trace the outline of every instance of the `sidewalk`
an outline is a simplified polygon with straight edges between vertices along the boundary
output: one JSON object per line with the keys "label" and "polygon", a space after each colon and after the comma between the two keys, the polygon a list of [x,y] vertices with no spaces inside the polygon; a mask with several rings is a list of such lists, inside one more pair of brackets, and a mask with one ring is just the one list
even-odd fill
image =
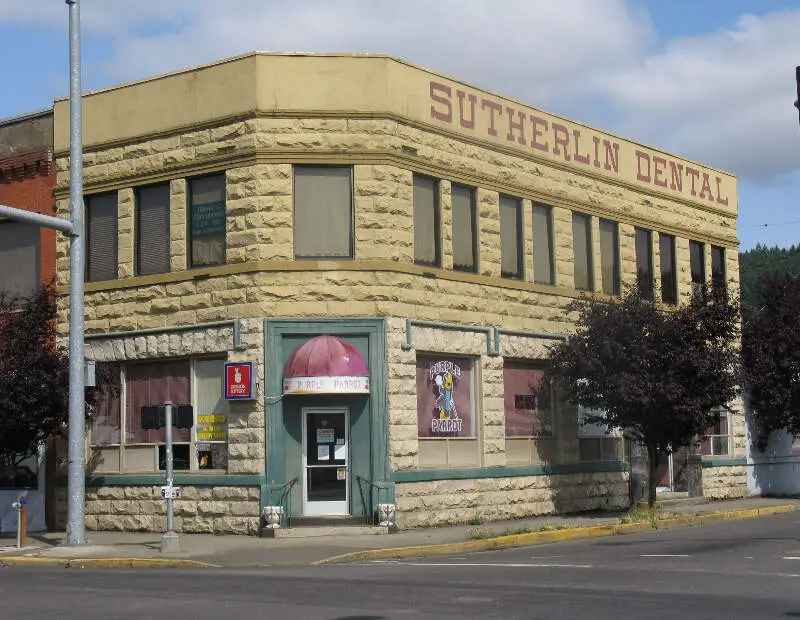
{"label": "sidewalk", "polygon": [[[550,516],[482,524],[408,530],[385,536],[342,536],[274,539],[243,536],[225,536],[181,534],[181,553],[164,554],[160,552],[160,533],[86,532],[87,545],[80,547],[63,547],[64,532],[30,534],[25,549],[14,548],[15,538],[4,535],[0,540],[0,566],[32,564],[41,565],[65,565],[76,558],[90,560],[71,564],[90,566],[201,566],[205,564],[227,567],[294,566],[335,561],[436,553],[456,553],[481,549],[553,542],[580,536],[607,535],[651,529],[649,523],[620,526],[620,514],[603,513],[566,516]],[[722,518],[750,518],[800,509],[800,500],[789,498],[749,498],[740,500],[714,501],[700,504],[668,506],[664,511],[673,518],[662,522],[661,527],[696,525]],[[396,550],[403,547],[424,547],[402,552]],[[727,517],[709,517],[715,513],[728,513]]]}

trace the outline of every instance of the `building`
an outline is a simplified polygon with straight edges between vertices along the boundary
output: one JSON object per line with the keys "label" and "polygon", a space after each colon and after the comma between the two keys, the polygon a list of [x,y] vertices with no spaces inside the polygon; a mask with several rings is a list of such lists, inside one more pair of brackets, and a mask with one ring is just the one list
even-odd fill
{"label": "building", "polygon": [[[176,431],[177,528],[185,532],[258,532],[266,515],[371,517],[379,503],[394,507],[400,528],[628,506],[629,471],[623,439],[588,425],[556,395],[537,394],[549,344],[572,330],[562,308],[580,294],[615,295],[641,271],[659,282],[665,304],[690,296],[693,282],[724,278],[737,285],[737,183],[731,175],[635,143],[385,56],[274,54],[255,53],[188,70],[84,95],[87,260],[86,304],[87,356],[119,367],[120,389],[105,399],[91,425],[87,492],[87,528],[163,529],[164,434],[141,427],[143,405],[192,404],[195,427]],[[697,459],[693,491],[715,497],[746,494],[743,417],[737,404],[715,434],[716,456]],[[55,101],[55,148],[59,215],[68,214],[68,101]],[[67,244],[58,240],[59,290],[68,292]],[[254,399],[225,400],[247,386],[250,369],[257,380]]]}
{"label": "building", "polygon": [[[0,204],[48,215],[55,215],[55,200],[53,193],[56,177],[52,151],[53,139],[53,110],[45,111],[0,121]],[[0,220],[0,291],[10,295],[28,295],[36,291],[41,284],[51,282],[55,275],[56,231],[16,222]],[[28,500],[28,530],[40,531],[55,523],[56,498],[55,491],[55,457],[51,447],[49,458],[45,459],[45,450],[36,458],[27,459],[13,472],[0,472],[0,532],[16,531],[17,516],[11,505],[24,492]],[[45,473],[49,467],[51,475],[46,478]]]}

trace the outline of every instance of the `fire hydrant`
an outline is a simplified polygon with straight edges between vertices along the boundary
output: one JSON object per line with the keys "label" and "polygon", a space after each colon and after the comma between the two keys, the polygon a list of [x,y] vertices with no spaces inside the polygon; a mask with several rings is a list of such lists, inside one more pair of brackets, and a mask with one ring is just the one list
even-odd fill
{"label": "fire hydrant", "polygon": [[27,511],[27,501],[23,495],[18,500],[11,505],[16,510],[18,519],[17,528],[17,537],[16,544],[17,548],[23,548],[26,543],[26,533]]}

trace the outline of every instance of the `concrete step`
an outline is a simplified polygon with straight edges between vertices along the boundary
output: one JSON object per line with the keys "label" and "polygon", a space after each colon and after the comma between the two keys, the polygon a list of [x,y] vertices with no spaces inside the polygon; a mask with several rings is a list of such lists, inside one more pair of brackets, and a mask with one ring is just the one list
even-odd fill
{"label": "concrete step", "polygon": [[261,533],[262,537],[281,538],[304,538],[334,536],[351,536],[384,535],[389,534],[389,528],[386,526],[367,526],[362,524],[360,525],[328,525],[296,526],[294,522],[291,527],[286,527],[274,529],[268,528],[262,528]]}
{"label": "concrete step", "polygon": [[706,504],[709,500],[703,497],[690,497],[687,495],[683,497],[665,497],[657,496],[656,501],[656,505],[661,508],[675,508],[687,506],[692,506]]}

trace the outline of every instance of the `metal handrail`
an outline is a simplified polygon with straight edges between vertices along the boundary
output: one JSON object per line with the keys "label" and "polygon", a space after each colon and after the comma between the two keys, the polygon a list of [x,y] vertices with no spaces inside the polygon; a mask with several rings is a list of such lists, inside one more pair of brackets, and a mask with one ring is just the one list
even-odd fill
{"label": "metal handrail", "polygon": [[[375,525],[377,516],[376,511],[377,504],[381,504],[381,493],[389,489],[388,485],[382,484],[363,477],[359,475],[355,475],[358,484],[360,497],[364,511],[364,516],[366,525]],[[365,498],[364,486],[360,483],[365,482],[369,491],[369,497]],[[378,501],[374,503],[373,491],[377,491]]]}
{"label": "metal handrail", "polygon": [[273,491],[277,491],[280,493],[278,505],[282,507],[281,524],[282,527],[291,527],[291,492],[294,486],[298,481],[298,477],[296,477],[276,487],[270,488],[269,492],[270,504],[272,504]]}

